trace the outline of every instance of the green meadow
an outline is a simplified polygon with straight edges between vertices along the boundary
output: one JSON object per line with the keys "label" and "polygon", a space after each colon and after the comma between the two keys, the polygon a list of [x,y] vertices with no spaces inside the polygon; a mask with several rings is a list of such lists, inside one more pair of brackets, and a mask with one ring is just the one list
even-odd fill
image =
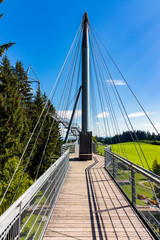
{"label": "green meadow", "polygon": [[[154,160],[157,159],[157,160],[160,164],[160,147],[159,145],[155,145],[143,143],[140,143],[141,149],[138,144],[137,142],[136,144],[136,148],[133,143],[129,142],[125,142],[127,143],[119,144],[115,144],[111,145],[111,147],[112,151],[124,157],[138,165],[148,169],[145,159],[146,158],[149,166],[152,170],[152,165]],[[97,150],[100,154],[104,155],[104,151],[105,145],[101,143],[98,143]],[[137,147],[137,151],[136,149]],[[143,153],[141,152],[143,151]],[[144,152],[144,156],[143,155]],[[145,156],[145,158],[143,157]],[[142,148],[142,151],[141,150]]]}
{"label": "green meadow", "polygon": [[[111,145],[112,152],[114,152],[118,154],[139,165],[139,166],[143,166],[144,168],[148,169],[148,167],[144,159],[144,157],[138,144],[136,142],[136,148],[133,143],[129,142],[125,143],[122,144],[124,145],[116,144]],[[148,198],[153,200],[155,199],[151,186],[146,177],[145,176],[136,172],[135,175],[135,184],[136,204],[141,205],[147,205],[147,202],[146,202],[142,200],[138,199],[138,195],[143,195]],[[152,170],[152,165],[154,160],[157,159],[158,162],[160,162],[160,146],[158,145],[154,145],[143,143],[141,143],[141,147],[148,162],[148,164],[151,170]],[[115,179],[118,181],[130,181],[131,171],[126,169],[125,170],[125,166],[122,166],[116,169]],[[130,183],[128,184],[123,183],[119,185],[120,187],[128,197],[132,202],[132,188]],[[105,144],[99,143],[97,145],[97,152],[100,154],[104,155]],[[112,164],[108,169],[111,174],[113,173]],[[137,153],[137,152],[137,150],[140,156],[140,158]],[[143,163],[142,165],[141,161],[142,159]],[[123,153],[126,152],[126,154]]]}

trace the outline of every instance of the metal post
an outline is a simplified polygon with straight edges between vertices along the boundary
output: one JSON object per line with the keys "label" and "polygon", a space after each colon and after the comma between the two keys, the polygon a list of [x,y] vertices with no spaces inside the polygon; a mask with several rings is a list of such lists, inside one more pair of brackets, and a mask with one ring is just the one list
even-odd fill
{"label": "metal post", "polygon": [[136,203],[136,196],[135,193],[136,195],[135,186],[135,174],[133,168],[131,168],[131,179],[132,193],[132,204],[135,205]]}
{"label": "metal post", "polygon": [[92,132],[89,132],[89,47],[88,34],[89,22],[87,13],[85,12],[83,16],[82,25],[83,31],[82,50],[82,132],[80,132],[80,139],[79,158],[81,160],[91,160],[92,158]]}
{"label": "metal post", "polygon": [[72,114],[69,125],[67,133],[65,139],[64,143],[67,143],[69,134],[73,120],[77,105],[80,95],[82,87],[82,85],[79,89],[79,90],[75,103]]}
{"label": "metal post", "polygon": [[83,25],[83,32],[82,51],[82,131],[87,132],[89,131],[89,50],[88,31],[88,24],[89,26],[88,16],[86,12],[85,12],[83,16],[82,27]]}
{"label": "metal post", "polygon": [[18,240],[20,240],[20,234],[21,220],[21,202],[19,205],[19,213],[18,226]]}
{"label": "metal post", "polygon": [[115,181],[115,159],[116,158],[112,157],[113,165],[113,177]]}

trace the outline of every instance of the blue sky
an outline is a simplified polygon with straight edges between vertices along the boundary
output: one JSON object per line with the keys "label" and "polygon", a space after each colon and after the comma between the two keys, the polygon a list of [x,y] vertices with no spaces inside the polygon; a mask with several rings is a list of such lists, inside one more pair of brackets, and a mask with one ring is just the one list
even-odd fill
{"label": "blue sky", "polygon": [[[98,33],[130,85],[136,94],[138,98],[148,113],[151,114],[151,118],[160,131],[160,36],[160,0],[136,0],[132,1],[126,0],[100,1],[52,1],[54,0],[38,1],[29,0],[27,1],[17,0],[13,1],[9,0],[5,0],[1,5],[1,11],[4,15],[0,22],[1,27],[0,36],[0,41],[2,44],[6,42],[12,41],[17,44],[6,53],[14,65],[17,59],[22,61],[26,70],[30,63],[41,81],[42,90],[49,94],[50,90],[54,83],[70,47],[79,26],[82,20],[83,13],[87,10],[90,21]],[[136,127],[134,128],[154,131],[148,124],[144,117],[139,115],[132,115],[132,120]],[[134,114],[142,111],[135,107],[133,102],[128,103],[126,96],[126,106],[128,109],[128,114]],[[125,86],[117,86],[123,92]]]}

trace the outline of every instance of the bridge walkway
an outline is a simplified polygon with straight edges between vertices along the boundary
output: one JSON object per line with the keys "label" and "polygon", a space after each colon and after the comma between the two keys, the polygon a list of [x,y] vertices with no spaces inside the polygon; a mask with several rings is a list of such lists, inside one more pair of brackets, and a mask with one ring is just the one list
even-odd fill
{"label": "bridge walkway", "polygon": [[148,240],[153,238],[136,213],[132,207],[125,198],[104,168],[104,157],[93,154],[93,161],[78,161],[78,154],[76,155],[71,155],[69,170],[64,184],[53,213],[45,233],[43,240],[87,240],[106,239],[110,240],[121,239],[123,240],[128,239],[134,240],[139,239]]}

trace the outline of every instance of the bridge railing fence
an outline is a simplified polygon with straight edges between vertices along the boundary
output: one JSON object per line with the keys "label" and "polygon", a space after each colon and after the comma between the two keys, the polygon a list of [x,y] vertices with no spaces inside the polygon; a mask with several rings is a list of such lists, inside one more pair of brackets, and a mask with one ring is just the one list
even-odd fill
{"label": "bridge railing fence", "polygon": [[105,167],[115,181],[134,207],[138,212],[145,223],[147,223],[150,228],[155,235],[160,239],[160,177],[153,173],[147,170],[112,152],[111,153],[111,148],[107,147],[105,150]]}
{"label": "bridge railing fence", "polygon": [[63,144],[61,147],[61,155],[68,149],[69,149],[69,153],[75,153],[77,149],[78,144],[78,140],[75,141],[75,142]]}
{"label": "bridge railing fence", "polygon": [[18,200],[12,204],[10,208],[6,210],[0,218],[0,240],[15,240],[24,239],[22,240],[33,239],[31,240],[38,239],[42,239],[46,228],[54,208],[57,199],[66,176],[68,170],[69,164],[69,150],[68,150],[38,179]]}

